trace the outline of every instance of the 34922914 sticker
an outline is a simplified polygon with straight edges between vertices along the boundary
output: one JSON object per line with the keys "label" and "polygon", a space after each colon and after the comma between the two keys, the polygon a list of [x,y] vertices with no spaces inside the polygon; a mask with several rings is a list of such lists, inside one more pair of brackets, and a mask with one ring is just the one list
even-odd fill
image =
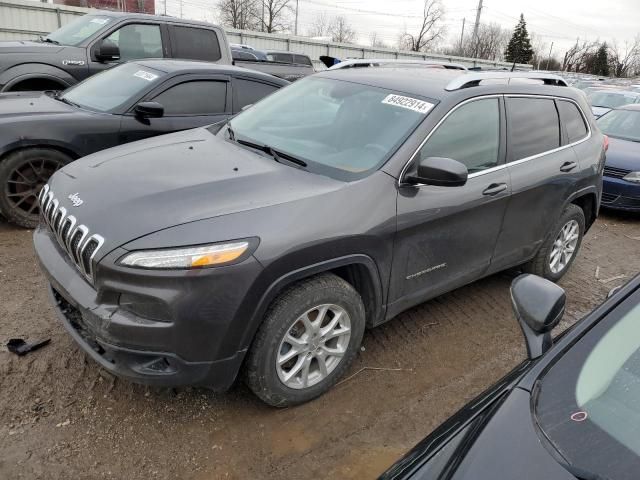
{"label": "34922914 sticker", "polygon": [[402,96],[400,95],[390,94],[382,100],[383,104],[391,105],[412,110],[419,113],[424,114],[428,113],[434,105],[434,104],[421,100],[410,97]]}
{"label": "34922914 sticker", "polygon": [[135,77],[141,78],[145,80],[150,82],[158,78],[158,75],[145,71],[141,70],[140,70],[135,73],[134,74]]}

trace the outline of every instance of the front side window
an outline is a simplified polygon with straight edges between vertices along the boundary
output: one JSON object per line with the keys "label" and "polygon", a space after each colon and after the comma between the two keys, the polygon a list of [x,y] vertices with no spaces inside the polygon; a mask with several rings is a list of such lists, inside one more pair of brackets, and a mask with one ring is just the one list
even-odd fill
{"label": "front side window", "polygon": [[60,99],[84,108],[100,112],[113,112],[140,96],[142,92],[159,83],[166,74],[160,71],[139,65],[135,63],[127,63],[102,72],[65,91]]}
{"label": "front side window", "polygon": [[554,100],[538,98],[524,97],[520,98],[507,98],[508,129],[510,141],[510,156],[512,161],[523,159],[558,148],[561,140],[559,119]]}
{"label": "front side window", "polygon": [[640,469],[640,372],[640,293],[636,292],[596,325],[565,354],[555,363],[539,383],[539,392],[536,399],[535,412],[538,424],[549,440],[582,478],[637,479]]}
{"label": "front side window", "polygon": [[[230,122],[236,139],[266,146],[302,160],[306,163],[309,170],[346,180],[360,178],[367,175],[386,161],[424,119],[436,101],[414,97],[382,88],[351,82],[312,76],[298,81],[272,94],[249,109],[241,113]],[[226,129],[221,129],[219,135],[226,135]]]}
{"label": "front side window", "polygon": [[85,15],[69,23],[57,30],[44,37],[44,39],[56,43],[63,45],[77,46],[100,30],[104,28],[112,22],[113,18],[104,16],[94,15]]}
{"label": "front side window", "polygon": [[587,127],[584,119],[577,106],[573,102],[557,100],[557,105],[561,120],[567,133],[569,143],[573,143],[586,137],[588,133]]}
{"label": "front side window", "polygon": [[612,110],[597,120],[598,125],[603,133],[612,137],[636,142],[640,142],[640,110]]}
{"label": "front side window", "polygon": [[500,124],[499,101],[496,97],[487,99],[478,100],[465,104],[453,111],[435,131],[420,151],[420,158],[437,157],[451,158],[460,162],[467,166],[469,173],[477,172],[497,166],[500,140]]}
{"label": "front side window", "polygon": [[128,24],[109,35],[105,40],[114,44],[120,49],[120,60],[124,61],[137,59],[150,58],[163,58],[162,40],[159,25],[141,24]]}
{"label": "front side window", "polygon": [[171,28],[172,46],[172,53],[174,58],[209,61],[215,61],[220,60],[221,56],[220,45],[216,33],[210,29],[175,26]]}
{"label": "front side window", "polygon": [[165,116],[180,115],[213,115],[226,113],[226,94],[227,86],[226,82],[220,81],[190,81],[173,86],[156,96],[153,100],[163,105]]}

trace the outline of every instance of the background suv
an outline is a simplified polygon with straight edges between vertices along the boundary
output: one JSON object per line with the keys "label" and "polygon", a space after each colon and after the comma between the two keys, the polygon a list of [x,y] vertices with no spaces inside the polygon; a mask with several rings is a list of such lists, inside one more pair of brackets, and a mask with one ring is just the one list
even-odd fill
{"label": "background suv", "polygon": [[583,95],[552,75],[507,73],[473,74],[443,69],[366,68],[320,72],[276,92],[226,123],[142,141],[92,155],[65,167],[53,176],[40,195],[44,220],[33,237],[60,318],[76,341],[105,368],[130,380],[161,385],[200,384],[226,389],[241,371],[252,391],[271,405],[286,406],[314,399],[337,382],[358,352],[365,327],[373,327],[426,300],[503,269],[516,266],[555,281],[563,276],[575,258],[583,236],[598,215],[605,150],[604,141]]}

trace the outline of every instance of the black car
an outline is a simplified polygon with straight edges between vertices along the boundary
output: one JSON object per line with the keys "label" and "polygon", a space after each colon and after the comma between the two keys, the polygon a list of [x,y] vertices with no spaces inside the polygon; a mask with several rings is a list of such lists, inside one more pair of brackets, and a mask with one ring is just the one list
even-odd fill
{"label": "black car", "polygon": [[9,220],[25,227],[36,227],[38,219],[37,195],[52,173],[73,160],[110,147],[166,133],[207,125],[226,120],[247,106],[287,84],[287,81],[259,72],[233,67],[193,61],[163,60],[146,60],[124,64],[90,78],[60,94],[52,92],[28,92],[0,94],[0,212]]}
{"label": "black car", "polygon": [[43,222],[34,234],[35,246],[63,324],[88,353],[109,371],[135,381],[166,385],[199,384],[222,390],[230,386],[240,370],[255,393],[271,405],[292,405],[318,396],[338,381],[358,352],[365,327],[373,327],[422,302],[497,271],[518,265],[556,281],[571,267],[585,233],[598,215],[605,143],[583,96],[554,75],[509,73],[473,74],[447,69],[375,68],[324,71],[299,81],[259,102],[224,125],[172,134],[98,153],[62,168],[41,192]]}
{"label": "black car", "polygon": [[380,480],[425,480],[429,479],[476,480],[519,480],[534,479],[557,480],[636,480],[640,471],[640,325],[640,275],[613,294],[600,306],[551,343],[551,329],[561,320],[566,296],[561,288],[539,277],[525,275],[515,279],[512,286],[512,298],[515,312],[526,339],[529,358],[487,391],[472,401],[439,427],[396,464],[381,476]]}

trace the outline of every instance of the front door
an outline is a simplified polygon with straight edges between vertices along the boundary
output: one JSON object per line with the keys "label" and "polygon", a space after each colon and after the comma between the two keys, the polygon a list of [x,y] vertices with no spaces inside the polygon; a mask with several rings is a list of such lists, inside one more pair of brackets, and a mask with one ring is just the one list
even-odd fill
{"label": "front door", "polygon": [[397,229],[389,297],[388,314],[392,316],[409,307],[481,277],[488,269],[501,228],[511,190],[509,174],[503,163],[505,146],[502,98],[494,96],[468,101],[455,108],[433,132],[413,160],[417,162],[420,158],[437,157],[451,158],[465,164],[470,172],[467,183],[460,187],[444,187],[427,185],[413,186],[400,184],[397,203]]}

